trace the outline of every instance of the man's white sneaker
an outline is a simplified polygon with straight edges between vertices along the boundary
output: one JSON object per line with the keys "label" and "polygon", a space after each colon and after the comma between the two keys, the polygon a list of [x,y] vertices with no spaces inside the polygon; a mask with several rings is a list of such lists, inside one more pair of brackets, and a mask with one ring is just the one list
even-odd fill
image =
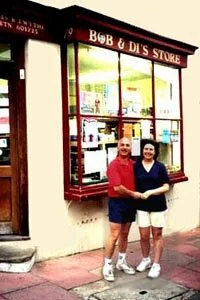
{"label": "man's white sneaker", "polygon": [[153,278],[158,278],[160,276],[161,268],[159,264],[153,264],[148,274],[148,277]]}
{"label": "man's white sneaker", "polygon": [[108,263],[110,264],[105,264],[103,267],[103,276],[105,280],[110,281],[114,281],[114,276],[112,263]]}
{"label": "man's white sneaker", "polygon": [[136,268],[137,271],[142,272],[146,270],[147,269],[151,268],[151,259],[149,258],[143,258],[142,260]]}
{"label": "man's white sneaker", "polygon": [[129,266],[128,265],[126,261],[126,260],[121,261],[123,262],[118,261],[116,265],[116,268],[119,270],[121,270],[125,273],[129,275],[134,275],[135,273],[135,272],[134,268],[133,268]]}

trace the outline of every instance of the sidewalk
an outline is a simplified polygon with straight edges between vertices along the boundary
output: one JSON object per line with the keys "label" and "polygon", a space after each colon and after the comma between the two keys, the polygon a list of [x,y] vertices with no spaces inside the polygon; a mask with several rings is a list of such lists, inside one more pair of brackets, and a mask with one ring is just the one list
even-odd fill
{"label": "sidewalk", "polygon": [[[7,273],[0,273],[0,300],[76,300],[80,299],[97,300],[159,300],[170,299],[181,300],[185,299],[196,300],[200,300],[200,227],[191,231],[172,235],[165,237],[165,247],[161,261],[162,271],[161,276],[157,279],[150,279],[146,277],[147,273],[138,273],[135,275],[128,275],[116,270],[116,280],[112,283],[103,281],[101,273],[101,268],[103,261],[103,251],[102,249],[37,263],[33,267],[30,273],[21,274]],[[129,243],[128,250],[127,261],[134,266],[140,261],[141,255],[139,242]]]}

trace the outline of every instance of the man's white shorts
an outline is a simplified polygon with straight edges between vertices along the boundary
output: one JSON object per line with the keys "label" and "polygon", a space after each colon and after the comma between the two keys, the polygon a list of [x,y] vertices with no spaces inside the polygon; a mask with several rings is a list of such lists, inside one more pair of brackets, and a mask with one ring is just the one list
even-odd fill
{"label": "man's white shorts", "polygon": [[138,210],[137,211],[137,218],[136,216],[137,223],[139,227],[147,227],[151,226],[161,228],[165,227],[167,220],[167,210],[160,212],[149,212]]}

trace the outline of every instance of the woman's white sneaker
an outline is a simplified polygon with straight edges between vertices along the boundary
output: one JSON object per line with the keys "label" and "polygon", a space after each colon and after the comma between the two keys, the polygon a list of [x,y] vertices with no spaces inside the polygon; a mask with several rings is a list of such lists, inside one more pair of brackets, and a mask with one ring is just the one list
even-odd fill
{"label": "woman's white sneaker", "polygon": [[136,268],[136,269],[138,272],[142,272],[150,268],[151,268],[151,260],[148,256],[148,258],[143,258],[142,260]]}
{"label": "woman's white sneaker", "polygon": [[154,263],[151,268],[148,274],[148,277],[151,278],[158,278],[160,276],[161,268],[159,264],[155,263]]}

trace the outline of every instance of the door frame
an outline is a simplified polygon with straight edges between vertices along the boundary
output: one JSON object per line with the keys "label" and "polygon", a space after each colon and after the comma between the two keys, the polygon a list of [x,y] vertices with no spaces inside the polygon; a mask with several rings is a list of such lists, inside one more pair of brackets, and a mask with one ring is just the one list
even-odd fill
{"label": "door frame", "polygon": [[[4,65],[4,68],[8,68],[9,74],[9,101],[15,102],[14,105],[14,111],[11,106],[10,117],[12,114],[12,121],[14,125],[14,131],[10,134],[16,150],[14,154],[11,158],[13,171],[16,182],[14,184],[16,193],[15,198],[14,209],[17,215],[14,223],[13,224],[13,234],[9,235],[0,235],[0,239],[7,240],[13,239],[13,237],[20,238],[27,238],[29,235],[28,212],[28,184],[27,149],[26,119],[25,78],[20,78],[20,71],[23,71],[25,74],[25,39],[16,37],[14,39],[13,36],[10,43],[11,45],[11,61],[7,62],[0,62],[0,65]],[[5,40],[1,41],[1,42],[5,42]]]}

